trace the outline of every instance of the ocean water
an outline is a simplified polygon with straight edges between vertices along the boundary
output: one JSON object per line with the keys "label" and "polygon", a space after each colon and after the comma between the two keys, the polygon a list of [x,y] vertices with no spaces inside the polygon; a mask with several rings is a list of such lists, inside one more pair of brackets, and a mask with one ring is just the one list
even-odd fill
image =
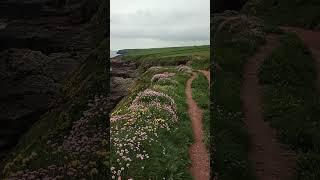
{"label": "ocean water", "polygon": [[112,58],[118,55],[120,54],[117,54],[117,51],[110,51],[110,58]]}

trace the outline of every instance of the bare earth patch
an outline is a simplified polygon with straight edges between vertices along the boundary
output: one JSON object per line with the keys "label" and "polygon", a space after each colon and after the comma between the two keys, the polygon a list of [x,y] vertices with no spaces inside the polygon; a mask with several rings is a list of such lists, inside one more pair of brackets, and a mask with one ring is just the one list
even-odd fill
{"label": "bare earth patch", "polygon": [[188,107],[188,113],[192,121],[193,135],[194,133],[195,142],[196,143],[192,144],[189,150],[189,154],[192,162],[191,167],[191,172],[195,180],[209,180],[210,176],[210,165],[209,158],[205,145],[202,140],[202,134],[203,136],[202,127],[202,122],[203,114],[202,110],[198,107],[196,103],[192,98],[192,85],[191,87],[193,80],[197,77],[197,73],[193,73],[192,77],[187,81],[186,90],[185,89],[187,99]]}
{"label": "bare earth patch", "polygon": [[203,74],[207,79],[210,85],[210,71],[200,70],[201,74],[202,72]]}
{"label": "bare earth patch", "polygon": [[260,91],[259,78],[258,79],[259,68],[265,58],[272,53],[273,50],[278,44],[276,37],[268,35],[266,45],[260,48],[253,57],[249,58],[245,66],[244,82],[242,89],[242,99],[244,104],[244,108],[246,120],[246,124],[251,138],[252,145],[249,157],[257,179],[262,180],[292,180],[296,175],[296,159],[294,153],[290,151],[277,141],[275,130],[270,127],[263,117],[262,102]]}

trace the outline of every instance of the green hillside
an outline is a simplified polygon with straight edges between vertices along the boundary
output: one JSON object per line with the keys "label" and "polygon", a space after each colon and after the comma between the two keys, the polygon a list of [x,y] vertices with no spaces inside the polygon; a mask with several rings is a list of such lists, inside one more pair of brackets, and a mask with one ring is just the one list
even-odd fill
{"label": "green hillside", "polygon": [[107,70],[109,66],[108,55],[108,39],[105,39],[104,33],[106,22],[106,5],[105,1],[101,1],[101,6],[95,16],[91,21],[91,30],[95,32],[93,38],[93,44],[96,44],[95,49],[91,51],[88,55],[79,57],[82,63],[78,69],[73,73],[63,85],[63,98],[60,103],[45,114],[22,136],[17,145],[6,157],[4,161],[4,167],[1,171],[0,175],[0,179],[22,179],[26,178],[30,179],[41,178],[72,179],[105,179],[109,177],[110,168],[109,163],[109,122],[104,118],[108,115],[108,110],[106,106],[108,93],[110,90],[109,83],[110,79]]}
{"label": "green hillside", "polygon": [[[209,46],[202,46],[200,47],[182,47],[132,50],[124,50],[125,54],[122,58],[127,61],[139,63],[142,67],[139,76],[135,82],[130,88],[130,93],[117,106],[112,112],[111,117],[111,162],[112,178],[116,179],[120,176],[122,178],[145,179],[193,179],[188,168],[191,164],[189,153],[189,148],[194,141],[191,120],[188,113],[188,108],[185,91],[187,81],[192,75],[192,73],[199,73],[198,77],[192,84],[192,89],[199,93],[193,94],[196,101],[204,111],[204,141],[209,147],[209,129],[210,125],[209,112],[209,95],[207,79],[196,70],[209,69]],[[187,65],[178,65],[182,62]]]}
{"label": "green hillside", "polygon": [[[105,178],[109,176],[109,147],[108,124],[103,117],[104,112],[98,111],[98,114],[91,116],[87,115],[86,111],[94,111],[102,104],[96,100],[103,101],[106,97],[109,90],[109,79],[106,75],[105,68],[108,65],[104,58],[107,57],[107,41],[103,40],[97,49],[92,52],[64,87],[65,96],[64,103],[59,109],[54,109],[46,114],[36,123],[32,127],[21,139],[19,143],[11,155],[7,157],[6,163],[3,171],[4,177],[19,177],[19,174],[26,174],[32,176],[36,173],[45,173],[50,177],[58,177],[56,176],[68,177],[72,179],[77,179],[77,177],[98,178]],[[90,145],[89,151],[82,151],[87,146],[83,139],[91,139],[93,138],[100,141]],[[78,132],[82,130],[82,134],[75,135],[69,132]],[[101,136],[96,137],[91,132],[101,133]],[[67,144],[74,141],[73,145]]]}
{"label": "green hillside", "polygon": [[175,65],[183,63],[185,63],[193,58],[197,56],[202,57],[206,59],[209,59],[210,53],[210,47],[209,45],[205,45],[203,46],[195,46],[177,47],[161,48],[139,49],[134,49],[122,50],[121,52],[124,54],[122,59],[125,60],[134,60],[140,64],[147,65]]}
{"label": "green hillside", "polygon": [[263,100],[262,108],[264,118],[277,133],[277,140],[287,146],[294,152],[297,159],[297,179],[301,180],[314,179],[319,179],[319,169],[320,165],[318,141],[319,131],[318,121],[319,109],[319,95],[315,88],[316,76],[315,59],[306,45],[297,35],[280,30],[281,26],[296,26],[307,29],[319,30],[320,14],[320,1],[260,0],[249,0],[240,12],[232,11],[226,11],[222,13],[212,15],[211,37],[214,42],[214,61],[213,66],[214,78],[211,90],[213,107],[211,114],[215,123],[211,128],[214,133],[212,141],[215,154],[213,161],[212,171],[219,180],[246,179],[256,179],[253,165],[249,158],[252,145],[252,139],[246,126],[241,91],[244,80],[244,66],[249,58],[261,47],[265,45],[267,35],[271,35],[276,38],[279,44],[265,60],[259,70],[259,78]]}

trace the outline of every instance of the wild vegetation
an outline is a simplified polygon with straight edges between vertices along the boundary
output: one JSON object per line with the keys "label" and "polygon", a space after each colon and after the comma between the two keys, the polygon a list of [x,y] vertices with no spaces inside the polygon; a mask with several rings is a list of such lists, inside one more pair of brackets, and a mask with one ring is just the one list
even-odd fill
{"label": "wild vegetation", "polygon": [[[149,64],[142,69],[138,79],[130,89],[130,94],[121,101],[113,111],[111,115],[111,177],[114,179],[120,178],[131,179],[138,179],[145,178],[158,179],[162,178],[169,179],[193,179],[188,169],[190,167],[189,148],[193,141],[192,127],[190,118],[188,114],[185,90],[185,83],[198,68],[209,68],[209,49],[194,48],[191,50],[186,50],[187,48],[182,48],[170,48],[138,50],[130,50],[124,55],[124,59],[130,61],[138,61]],[[196,88],[202,92],[198,97],[209,96],[208,85],[201,80],[200,84],[206,84]],[[191,66],[182,65],[176,66],[181,58]],[[162,60],[161,66],[155,61],[150,60],[151,57],[156,57]],[[209,110],[206,108],[206,125],[209,121],[208,114]],[[208,104],[202,99],[202,107],[208,108]],[[206,54],[202,57],[200,53]],[[147,54],[145,57],[140,54]],[[177,57],[173,60],[171,57]],[[170,53],[170,57],[166,56]]]}
{"label": "wild vegetation", "polygon": [[175,65],[184,64],[196,57],[198,56],[204,58],[208,60],[210,56],[210,46],[206,45],[204,46],[198,46],[182,47],[160,48],[142,49],[138,50],[132,49],[127,50],[123,50],[124,56],[123,55],[123,60],[133,60],[139,64],[143,66],[140,67],[149,67],[159,65]]}
{"label": "wild vegetation", "polygon": [[[247,58],[251,56],[263,42],[263,26],[256,19],[252,19],[244,15],[240,15],[235,12],[228,12],[219,16],[213,18],[214,55],[213,53],[214,64],[217,64],[220,68],[214,67],[213,83],[211,91],[212,95],[211,98],[213,108],[211,114],[214,123],[212,127],[213,133],[213,144],[214,151],[212,171],[218,179],[247,179],[253,179],[253,175],[250,169],[250,163],[248,159],[248,153],[250,145],[250,141],[244,120],[244,114],[240,94],[240,90],[243,79],[243,69]],[[235,26],[233,20],[237,20],[238,23]]]}
{"label": "wild vegetation", "polygon": [[90,54],[79,69],[70,79],[64,88],[65,94],[65,103],[61,108],[52,110],[46,114],[36,123],[32,127],[29,132],[24,135],[11,155],[7,157],[6,163],[3,172],[5,178],[26,178],[30,179],[37,178],[53,178],[64,179],[62,178],[76,179],[85,177],[91,179],[107,178],[109,175],[109,136],[108,129],[109,125],[105,118],[108,113],[104,109],[109,88],[109,79],[105,72],[106,63],[105,58],[107,55],[106,51],[107,41],[103,40],[97,49]]}
{"label": "wild vegetation", "polygon": [[200,108],[204,110],[203,113],[203,118],[204,136],[204,141],[206,145],[208,150],[210,150],[210,123],[211,125],[210,118],[210,93],[209,84],[207,79],[203,74],[199,73],[198,72],[198,76],[192,84],[192,94],[193,98],[196,102]]}
{"label": "wild vegetation", "polygon": [[214,136],[212,140],[214,153],[212,171],[218,179],[255,179],[248,156],[250,145],[250,138],[244,120],[242,102],[240,98],[240,88],[243,82],[243,66],[246,61],[264,42],[265,35],[270,33],[277,34],[280,44],[268,58],[264,60],[259,77],[262,88],[264,117],[277,132],[280,142],[284,143],[296,152],[298,164],[298,179],[319,179],[319,154],[318,139],[319,95],[315,84],[316,76],[315,61],[310,52],[297,36],[282,32],[279,27],[283,25],[298,26],[313,29],[319,29],[319,2],[311,1],[293,1],[281,0],[263,1],[249,0],[240,12],[232,11],[226,11],[220,14],[213,14],[212,21],[212,36],[214,43],[213,47],[214,73],[211,91],[212,110],[211,114],[214,124],[211,128]]}
{"label": "wild vegetation", "polygon": [[298,152],[298,179],[316,179],[320,178],[319,169],[320,160],[319,151],[319,133],[318,118],[320,114],[319,103],[319,95],[315,85],[316,77],[316,69],[314,64],[314,60],[310,52],[296,35],[292,34],[283,34],[280,38],[281,45],[267,58],[261,68],[260,77],[260,82],[263,86],[263,90],[265,106],[265,119],[270,121],[271,125],[276,128],[279,136],[284,143],[288,144]]}
{"label": "wild vegetation", "polygon": [[[120,103],[118,107],[113,112],[111,118],[111,162],[112,178],[117,180],[117,177],[138,179],[141,178],[160,178],[190,179],[190,175],[185,167],[189,164],[188,155],[188,148],[192,141],[192,133],[190,121],[187,115],[187,107],[184,96],[184,84],[190,75],[181,73],[173,68],[161,68],[157,69],[153,68],[143,74],[131,92],[130,96]],[[165,72],[175,73],[168,77]]]}

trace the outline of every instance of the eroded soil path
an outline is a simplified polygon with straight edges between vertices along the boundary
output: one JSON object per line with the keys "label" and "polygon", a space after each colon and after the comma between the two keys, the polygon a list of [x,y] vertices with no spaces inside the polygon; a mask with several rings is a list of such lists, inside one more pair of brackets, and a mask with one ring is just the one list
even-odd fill
{"label": "eroded soil path", "polygon": [[241,94],[243,102],[246,120],[246,124],[251,138],[252,145],[249,156],[255,174],[258,180],[293,180],[295,176],[295,170],[296,162],[294,153],[290,151],[277,141],[275,130],[270,127],[263,117],[262,105],[262,101],[258,75],[260,66],[265,58],[272,53],[273,49],[279,44],[275,36],[268,36],[266,44],[258,50],[254,56],[248,59],[245,68],[244,81]]}
{"label": "eroded soil path", "polygon": [[202,134],[203,136],[202,127],[202,122],[203,114],[202,110],[198,107],[196,102],[193,100],[192,95],[192,85],[191,87],[193,80],[197,78],[197,73],[193,73],[192,77],[187,81],[187,83],[185,91],[187,99],[188,107],[188,113],[192,121],[193,135],[194,133],[195,142],[189,149],[189,155],[191,159],[192,162],[191,167],[191,172],[195,180],[209,180],[210,176],[210,164],[209,157],[207,152],[206,147],[202,140]]}
{"label": "eroded soil path", "polygon": [[288,32],[292,32],[296,34],[310,50],[315,61],[317,70],[317,87],[320,92],[320,31],[315,31],[301,28],[295,27],[283,27],[280,29],[282,29]]}
{"label": "eroded soil path", "polygon": [[210,85],[210,72],[205,70],[199,70],[207,79]]}

